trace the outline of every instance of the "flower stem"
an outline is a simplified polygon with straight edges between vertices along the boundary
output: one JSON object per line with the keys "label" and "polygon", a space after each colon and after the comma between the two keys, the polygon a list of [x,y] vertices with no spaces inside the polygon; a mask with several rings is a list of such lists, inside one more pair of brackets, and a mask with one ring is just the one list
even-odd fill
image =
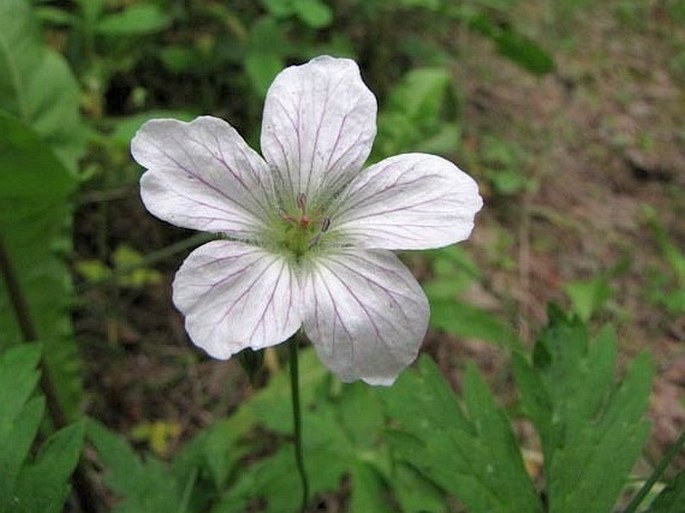
{"label": "flower stem", "polygon": [[308,479],[304,463],[302,440],[302,429],[300,399],[299,378],[298,357],[299,335],[295,334],[289,341],[291,393],[292,399],[294,429],[295,443],[295,455],[296,463],[302,486],[302,496],[301,511],[304,513],[308,502],[309,492],[309,488]]}

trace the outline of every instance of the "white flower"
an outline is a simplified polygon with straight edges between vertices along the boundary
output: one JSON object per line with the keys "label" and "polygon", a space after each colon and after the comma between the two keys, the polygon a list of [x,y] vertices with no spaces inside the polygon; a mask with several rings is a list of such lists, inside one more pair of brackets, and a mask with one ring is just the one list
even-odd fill
{"label": "white flower", "polygon": [[132,140],[132,157],[148,170],[141,177],[141,195],[146,208],[157,217],[178,226],[222,234],[224,238],[204,244],[189,255],[178,272],[173,285],[173,300],[186,319],[186,328],[193,342],[215,358],[224,359],[248,347],[259,349],[281,343],[302,327],[325,365],[345,382],[360,379],[372,384],[391,384],[401,370],[415,360],[427,327],[429,312],[428,301],[414,277],[390,250],[409,250],[441,247],[467,238],[472,230],[474,217],[483,204],[474,180],[442,157],[416,153],[399,155],[362,169],[371,149],[376,130],[376,99],[362,81],[357,65],[351,60],[324,56],[280,72],[269,90],[265,102],[261,139],[263,158],[250,148],[231,125],[214,117],[200,117],[189,123],[166,119],[148,121]]}

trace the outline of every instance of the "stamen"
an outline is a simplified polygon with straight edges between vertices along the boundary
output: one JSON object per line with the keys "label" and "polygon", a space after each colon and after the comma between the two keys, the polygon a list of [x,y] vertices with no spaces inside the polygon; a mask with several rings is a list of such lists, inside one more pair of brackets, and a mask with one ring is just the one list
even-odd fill
{"label": "stamen", "polygon": [[327,232],[330,226],[331,221],[330,218],[331,217],[325,217],[322,222],[321,231],[323,233]]}
{"label": "stamen", "polygon": [[298,220],[290,216],[282,207],[278,207],[278,215],[284,220],[291,222],[295,222]]}
{"label": "stamen", "polygon": [[307,198],[305,193],[298,193],[296,200],[297,207],[303,212],[303,215],[306,211],[306,204]]}

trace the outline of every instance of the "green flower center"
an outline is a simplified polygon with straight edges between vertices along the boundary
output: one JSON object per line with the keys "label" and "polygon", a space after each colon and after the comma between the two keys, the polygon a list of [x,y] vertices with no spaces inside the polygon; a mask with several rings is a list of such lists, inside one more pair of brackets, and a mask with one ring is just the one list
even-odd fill
{"label": "green flower center", "polygon": [[301,193],[297,195],[296,204],[297,209],[295,215],[289,213],[284,210],[279,210],[280,223],[282,223],[279,240],[281,246],[288,253],[298,260],[313,248],[318,245],[322,235],[327,231],[330,223],[330,219],[324,216],[322,212],[308,213],[307,208],[307,200],[305,194]]}

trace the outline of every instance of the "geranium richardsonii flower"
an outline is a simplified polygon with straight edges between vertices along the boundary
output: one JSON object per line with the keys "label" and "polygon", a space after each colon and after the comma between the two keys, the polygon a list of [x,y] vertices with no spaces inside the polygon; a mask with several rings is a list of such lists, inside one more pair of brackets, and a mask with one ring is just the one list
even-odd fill
{"label": "geranium richardsonii flower", "polygon": [[391,384],[401,370],[415,360],[428,325],[429,303],[413,275],[390,250],[411,250],[441,247],[468,238],[482,203],[475,181],[444,158],[415,152],[391,157],[363,169],[376,132],[376,99],[363,82],[355,61],[322,56],[303,65],[288,67],[276,77],[266,96],[261,135],[262,159],[227,122],[207,115],[186,123],[170,119],[152,120],[143,125],[132,141],[132,156],[147,169],[141,179],[141,196],[149,212],[173,225],[222,234],[222,238],[199,247],[186,258],[173,283],[173,301],[185,317],[185,327],[193,342],[214,358],[225,359],[246,348],[260,349],[283,342],[302,327],[323,363],[343,381],[363,380],[371,384]]}

